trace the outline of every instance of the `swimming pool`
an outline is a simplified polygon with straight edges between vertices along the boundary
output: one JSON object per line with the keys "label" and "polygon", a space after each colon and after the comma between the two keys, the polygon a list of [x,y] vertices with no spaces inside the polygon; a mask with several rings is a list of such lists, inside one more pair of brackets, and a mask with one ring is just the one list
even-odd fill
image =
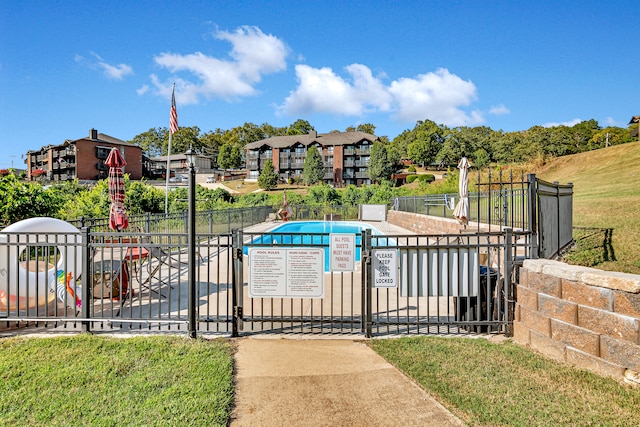
{"label": "swimming pool", "polygon": [[[252,239],[251,246],[270,246],[274,245],[297,246],[323,246],[324,250],[324,268],[325,272],[330,271],[330,259],[329,252],[330,234],[355,234],[355,243],[356,247],[355,260],[360,262],[361,238],[361,234],[363,230],[371,230],[371,235],[384,235],[379,230],[369,224],[355,221],[291,221],[283,224],[267,232],[256,238]],[[248,246],[244,246],[243,251],[245,255],[248,254]]]}

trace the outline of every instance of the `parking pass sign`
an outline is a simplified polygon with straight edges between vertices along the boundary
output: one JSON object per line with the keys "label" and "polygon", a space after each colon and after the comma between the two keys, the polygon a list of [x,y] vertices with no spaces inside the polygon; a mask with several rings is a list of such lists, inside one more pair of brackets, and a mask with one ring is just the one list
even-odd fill
{"label": "parking pass sign", "polygon": [[330,271],[355,271],[355,260],[356,238],[355,234],[350,234],[330,233]]}

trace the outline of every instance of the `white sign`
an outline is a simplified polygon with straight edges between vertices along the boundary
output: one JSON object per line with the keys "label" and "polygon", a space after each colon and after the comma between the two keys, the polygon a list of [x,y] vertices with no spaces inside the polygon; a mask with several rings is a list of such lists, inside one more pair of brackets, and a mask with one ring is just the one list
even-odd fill
{"label": "white sign", "polygon": [[374,249],[372,252],[372,263],[374,271],[373,276],[373,288],[398,288],[398,256],[397,249]]}
{"label": "white sign", "polygon": [[330,233],[330,271],[355,271],[355,262],[356,238],[355,234],[348,234]]}
{"label": "white sign", "polygon": [[253,298],[291,298],[295,297],[308,298],[324,298],[324,250],[320,248],[250,248],[248,253],[249,261],[249,296]]}

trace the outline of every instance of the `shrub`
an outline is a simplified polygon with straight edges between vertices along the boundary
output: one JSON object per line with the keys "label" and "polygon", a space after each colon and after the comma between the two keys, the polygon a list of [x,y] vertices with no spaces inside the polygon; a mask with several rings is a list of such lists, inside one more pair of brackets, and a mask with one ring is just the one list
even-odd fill
{"label": "shrub", "polygon": [[431,174],[421,174],[423,175],[418,175],[418,179],[421,181],[427,182],[430,183],[435,181],[435,176]]}
{"label": "shrub", "polygon": [[419,175],[408,175],[406,179],[406,183],[408,184],[412,183],[418,179]]}
{"label": "shrub", "polygon": [[416,169],[414,165],[410,165],[408,169],[408,172],[413,173],[417,172],[416,171]]}

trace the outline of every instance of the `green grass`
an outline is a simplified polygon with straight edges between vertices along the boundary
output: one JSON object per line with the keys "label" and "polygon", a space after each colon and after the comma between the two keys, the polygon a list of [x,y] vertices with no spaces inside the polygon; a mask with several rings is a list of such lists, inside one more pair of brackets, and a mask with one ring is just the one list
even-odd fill
{"label": "green grass", "polygon": [[225,340],[190,340],[179,337],[142,337],[122,339],[80,335],[75,337],[39,338],[7,338],[0,340],[0,425],[61,426],[179,425],[184,426],[200,425],[205,426],[226,425],[229,418],[233,397],[233,347]]}
{"label": "green grass", "polygon": [[570,182],[574,183],[574,211],[573,222],[575,226],[613,229],[612,238],[612,247],[615,258],[606,260],[595,266],[606,270],[640,274],[640,217],[637,212],[640,201],[640,143],[634,142],[554,159],[535,171],[538,177],[548,181]]}
{"label": "green grass", "polygon": [[550,426],[570,425],[583,426],[640,426],[640,391],[623,386],[611,380],[546,359],[508,341],[498,344],[482,339],[428,337],[370,340],[369,345],[391,363],[411,377],[445,406],[469,425]]}

